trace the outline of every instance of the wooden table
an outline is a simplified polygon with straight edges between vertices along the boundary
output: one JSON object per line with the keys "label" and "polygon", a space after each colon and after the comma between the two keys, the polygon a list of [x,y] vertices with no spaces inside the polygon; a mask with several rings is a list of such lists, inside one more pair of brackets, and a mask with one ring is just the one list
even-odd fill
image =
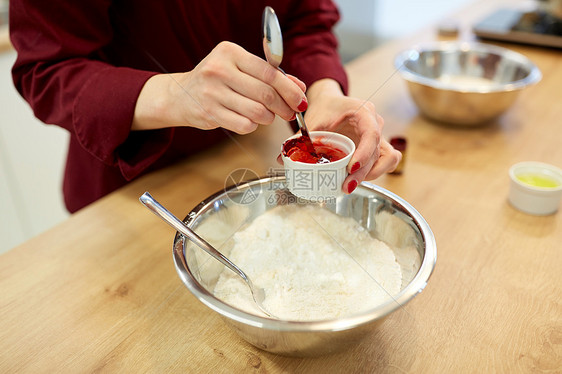
{"label": "wooden table", "polygon": [[[543,372],[562,372],[562,213],[539,218],[516,211],[507,203],[509,166],[527,159],[562,165],[562,56],[561,51],[515,45],[505,45],[533,59],[545,76],[540,83],[525,90],[512,108],[495,123],[474,130],[440,126],[420,117],[406,90],[405,84],[391,66],[394,54],[413,43],[437,38],[433,27],[412,37],[380,47],[348,65],[352,95],[372,100],[386,120],[385,135],[403,134],[410,141],[403,175],[382,176],[376,183],[402,196],[422,213],[435,233],[438,247],[438,263],[427,287],[417,298],[387,319],[371,338],[350,350],[330,356],[307,359],[281,357],[258,350],[242,340],[188,292],[175,273],[171,255],[173,231],[140,205],[138,198],[146,189],[181,218],[209,193],[222,189],[229,172],[243,166],[263,175],[276,164],[274,160],[281,140],[290,134],[288,128],[281,123],[226,144],[190,160],[142,178],[77,213],[63,223],[0,257],[0,373],[30,372],[188,372],[193,373],[278,372],[426,372],[430,373]],[[491,11],[500,2],[482,1],[458,14],[463,26]],[[472,38],[466,27],[460,38]]]}

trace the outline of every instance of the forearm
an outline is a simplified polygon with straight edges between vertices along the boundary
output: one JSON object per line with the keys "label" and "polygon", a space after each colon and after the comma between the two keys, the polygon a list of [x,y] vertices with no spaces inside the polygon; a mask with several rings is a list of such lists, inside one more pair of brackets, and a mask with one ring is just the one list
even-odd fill
{"label": "forearm", "polygon": [[287,17],[282,24],[285,48],[284,59],[282,66],[287,73],[295,75],[310,87],[316,82],[328,78],[332,79],[339,83],[344,93],[347,93],[347,77],[337,50],[338,43],[332,29],[339,19],[339,13],[337,8],[331,0],[308,0],[298,2],[291,13],[291,17]]}
{"label": "forearm", "polygon": [[66,129],[78,139],[83,148],[108,165],[117,163],[119,148],[128,140],[136,100],[145,81],[154,73],[127,68],[120,68],[99,62],[80,60],[63,61],[43,69],[46,64],[39,62],[35,65],[19,66],[14,70],[14,80],[19,91],[33,109],[35,115],[44,123],[57,125]]}
{"label": "forearm", "polygon": [[[45,123],[58,125],[68,130],[84,150],[107,165],[115,165],[121,162],[130,144],[129,139],[135,104],[140,91],[147,79],[155,73],[149,71],[125,67],[119,67],[95,57],[104,55],[104,47],[114,38],[108,14],[109,1],[89,1],[73,4],[62,1],[45,2],[41,0],[11,0],[10,5],[10,32],[12,41],[18,55],[12,71],[15,86],[32,108],[35,115]],[[137,136],[133,149],[141,148]]]}

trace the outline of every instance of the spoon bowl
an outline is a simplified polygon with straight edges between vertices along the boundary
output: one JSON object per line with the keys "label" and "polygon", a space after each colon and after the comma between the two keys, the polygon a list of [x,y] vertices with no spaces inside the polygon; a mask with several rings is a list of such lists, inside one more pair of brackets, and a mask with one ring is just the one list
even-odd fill
{"label": "spoon bowl", "polygon": [[267,6],[264,10],[262,19],[263,29],[263,44],[266,60],[273,66],[279,69],[283,58],[283,41],[281,28],[273,8]]}
{"label": "spoon bowl", "polygon": [[255,302],[259,309],[269,317],[275,318],[263,305],[265,297],[265,291],[261,288],[255,286],[249,277],[237,266],[205,240],[198,235],[157,201],[146,191],[139,199],[141,203],[167,223],[217,260],[238,275],[248,286]]}

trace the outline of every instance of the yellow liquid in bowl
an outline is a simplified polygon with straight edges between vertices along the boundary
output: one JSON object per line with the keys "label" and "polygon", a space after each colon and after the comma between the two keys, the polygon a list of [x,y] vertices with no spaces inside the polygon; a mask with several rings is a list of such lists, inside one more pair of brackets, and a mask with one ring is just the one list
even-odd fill
{"label": "yellow liquid in bowl", "polygon": [[517,180],[525,184],[536,187],[547,188],[554,188],[561,187],[559,181],[549,176],[541,174],[533,173],[524,173],[516,175]]}

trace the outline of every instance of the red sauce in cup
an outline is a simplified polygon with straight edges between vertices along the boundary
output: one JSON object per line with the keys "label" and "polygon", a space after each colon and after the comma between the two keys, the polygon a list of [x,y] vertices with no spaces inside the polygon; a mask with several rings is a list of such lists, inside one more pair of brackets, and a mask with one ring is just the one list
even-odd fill
{"label": "red sauce in cup", "polygon": [[302,136],[297,138],[291,139],[285,142],[283,146],[283,154],[294,161],[313,164],[323,164],[339,160],[347,156],[345,152],[331,145],[325,143],[321,140],[314,140],[313,143],[316,153],[316,155],[308,151],[305,143],[302,139]]}

